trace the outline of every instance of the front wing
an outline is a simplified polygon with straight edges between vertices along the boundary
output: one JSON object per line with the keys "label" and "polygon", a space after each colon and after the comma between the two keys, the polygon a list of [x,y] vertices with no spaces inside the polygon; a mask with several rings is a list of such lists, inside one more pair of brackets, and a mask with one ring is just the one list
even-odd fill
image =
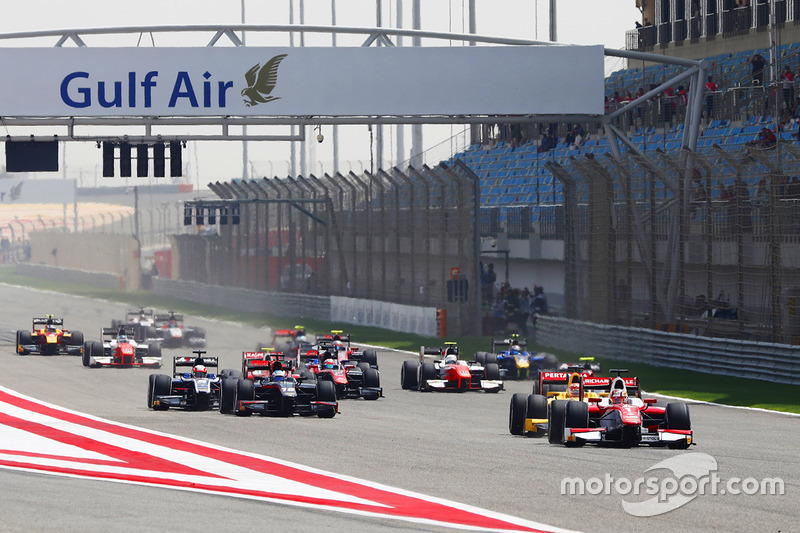
{"label": "front wing", "polygon": [[[60,344],[56,346],[56,350],[52,355],[82,355],[82,346],[75,345]],[[40,344],[32,343],[34,344],[22,344],[18,345],[17,350],[18,353],[38,354],[43,354],[45,353]]]}
{"label": "front wing", "polygon": [[[658,430],[644,432],[641,434],[640,439],[637,443],[642,444],[657,445],[680,444],[692,445],[693,441],[693,432],[689,430],[665,429],[656,429]],[[564,428],[564,440],[568,443],[600,443],[604,442],[613,443],[618,443],[618,440],[611,440],[606,438],[606,428],[601,427],[597,428]]]}
{"label": "front wing", "polygon": [[502,380],[481,380],[476,383],[470,382],[468,387],[459,389],[458,387],[454,387],[450,381],[438,379],[434,380],[429,379],[427,382],[427,390],[442,391],[456,391],[460,390],[481,391],[487,391],[494,392],[503,390],[504,385]]}
{"label": "front wing", "polygon": [[89,367],[120,367],[125,368],[136,367],[161,368],[161,358],[157,357],[145,356],[140,359],[136,359],[132,362],[124,362],[115,361],[114,357],[108,356],[91,356],[89,359]]}

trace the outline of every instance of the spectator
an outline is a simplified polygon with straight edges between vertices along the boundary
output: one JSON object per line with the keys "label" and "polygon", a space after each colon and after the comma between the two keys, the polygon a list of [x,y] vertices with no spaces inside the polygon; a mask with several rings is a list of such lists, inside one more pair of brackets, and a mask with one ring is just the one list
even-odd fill
{"label": "spectator", "polygon": [[496,274],[494,271],[494,263],[489,263],[486,270],[481,269],[481,285],[483,300],[490,306],[494,297],[494,285],[496,281]]}
{"label": "spectator", "polygon": [[751,72],[752,78],[752,82],[754,85],[757,84],[763,86],[763,82],[764,68],[766,64],[766,60],[760,54],[756,53],[752,58],[748,59],[748,61],[751,65],[752,70]]}
{"label": "spectator", "polygon": [[532,309],[533,313],[545,315],[548,314],[549,309],[548,307],[547,298],[542,287],[534,284],[534,297],[532,303]]}
{"label": "spectator", "polygon": [[769,128],[764,127],[761,131],[756,139],[750,142],[749,144],[758,148],[765,149],[770,149],[775,147],[777,139],[773,131]]}
{"label": "spectator", "polygon": [[521,334],[527,336],[528,334],[528,322],[531,314],[532,306],[531,294],[526,286],[520,293],[520,318],[519,323]]}
{"label": "spectator", "polygon": [[782,88],[784,100],[784,106],[786,109],[790,109],[794,101],[794,74],[788,65],[786,65],[781,76],[782,82]]}
{"label": "spectator", "polygon": [[506,302],[501,292],[496,295],[493,311],[495,331],[501,332],[505,330],[507,323]]}
{"label": "spectator", "polygon": [[714,114],[714,105],[715,93],[718,89],[718,88],[711,75],[709,75],[705,84],[706,94],[706,117],[710,122],[713,118]]}

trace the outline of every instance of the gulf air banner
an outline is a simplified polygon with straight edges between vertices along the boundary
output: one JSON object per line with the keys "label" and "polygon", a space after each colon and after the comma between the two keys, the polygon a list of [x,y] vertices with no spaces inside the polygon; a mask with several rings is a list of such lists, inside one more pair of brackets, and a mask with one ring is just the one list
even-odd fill
{"label": "gulf air banner", "polygon": [[603,46],[516,46],[512,47],[416,47],[266,48],[250,47],[162,48],[0,48],[0,66],[5,78],[0,87],[0,115],[8,117],[187,116],[364,116],[583,114],[603,114]]}

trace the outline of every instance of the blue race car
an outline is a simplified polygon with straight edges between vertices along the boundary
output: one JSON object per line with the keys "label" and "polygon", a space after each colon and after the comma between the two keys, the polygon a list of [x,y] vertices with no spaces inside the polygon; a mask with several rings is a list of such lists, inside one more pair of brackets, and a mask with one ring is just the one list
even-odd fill
{"label": "blue race car", "polygon": [[505,339],[492,339],[492,352],[476,352],[475,358],[480,364],[497,363],[500,369],[500,379],[528,379],[538,376],[539,370],[554,370],[558,368],[559,363],[556,357],[552,354],[544,352],[528,352],[527,347],[527,340],[515,334]]}

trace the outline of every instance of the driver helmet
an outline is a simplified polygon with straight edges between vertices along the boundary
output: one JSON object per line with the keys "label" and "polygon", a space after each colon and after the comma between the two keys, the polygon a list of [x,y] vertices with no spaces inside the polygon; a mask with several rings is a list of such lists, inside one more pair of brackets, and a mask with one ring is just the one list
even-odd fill
{"label": "driver helmet", "polygon": [[54,326],[51,324],[47,324],[46,329],[47,332],[55,332],[56,330],[55,326]]}
{"label": "driver helmet", "polygon": [[336,350],[345,350],[345,348],[344,344],[341,340],[337,340],[333,342],[333,345]]}
{"label": "driver helmet", "polygon": [[624,389],[614,389],[610,395],[610,400],[612,404],[618,404],[625,403],[628,397],[627,391]]}
{"label": "driver helmet", "polygon": [[323,369],[335,369],[336,365],[335,361],[331,360],[332,359],[328,359],[324,361],[322,365]]}
{"label": "driver helmet", "polygon": [[118,340],[121,341],[127,341],[127,336],[125,334],[121,334],[118,336]]}
{"label": "driver helmet", "polygon": [[193,374],[194,377],[199,378],[203,378],[207,377],[208,372],[206,367],[203,365],[195,365],[192,370]]}
{"label": "driver helmet", "polygon": [[444,362],[445,365],[453,364],[457,364],[457,359],[456,355],[452,354],[450,354],[445,357]]}
{"label": "driver helmet", "polygon": [[521,353],[521,349],[519,345],[515,344],[510,347],[510,352],[512,355],[516,355]]}
{"label": "driver helmet", "polygon": [[286,372],[282,370],[277,370],[273,372],[272,376],[272,380],[278,382],[285,380]]}
{"label": "driver helmet", "polygon": [[580,393],[580,384],[576,382],[577,383],[572,383],[569,387],[568,393],[570,398],[575,398],[579,397]]}

